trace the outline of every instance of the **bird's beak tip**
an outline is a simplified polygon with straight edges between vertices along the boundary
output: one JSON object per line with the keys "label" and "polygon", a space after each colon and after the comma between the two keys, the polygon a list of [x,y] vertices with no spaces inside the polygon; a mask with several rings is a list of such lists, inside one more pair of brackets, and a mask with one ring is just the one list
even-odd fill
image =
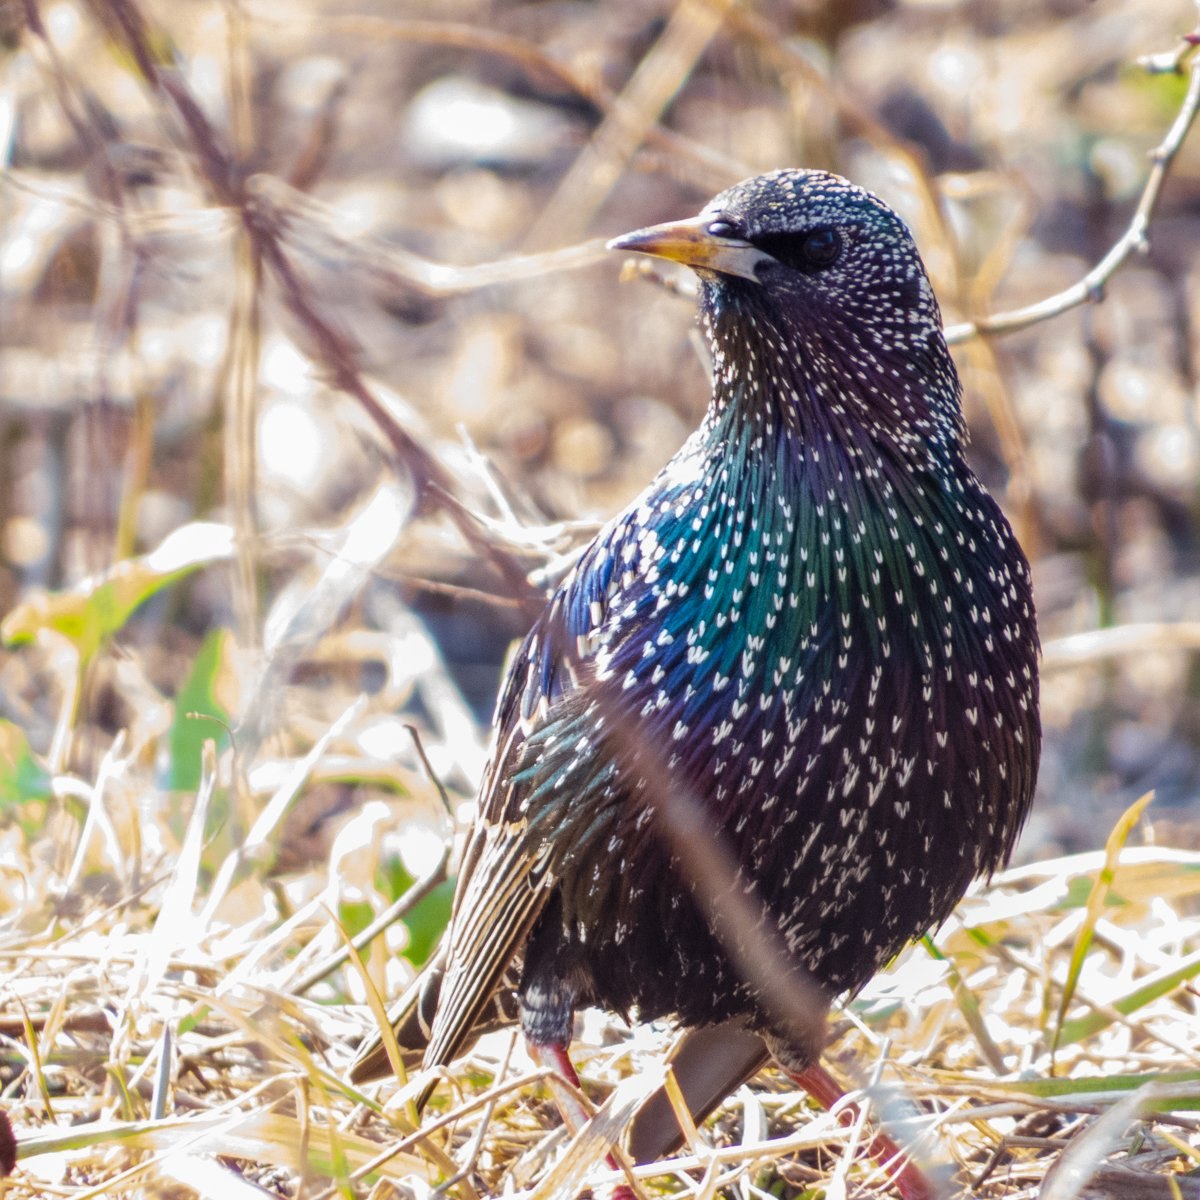
{"label": "bird's beak tip", "polygon": [[715,236],[708,231],[706,221],[700,218],[653,226],[635,231],[610,240],[607,249],[641,253],[687,265],[693,268],[756,279],[753,267],[765,256],[746,241]]}
{"label": "bird's beak tip", "polygon": [[696,248],[706,245],[710,240],[696,221],[682,221],[642,228],[611,239],[607,244],[608,249],[618,251],[628,251],[666,257],[685,262],[696,252]]}

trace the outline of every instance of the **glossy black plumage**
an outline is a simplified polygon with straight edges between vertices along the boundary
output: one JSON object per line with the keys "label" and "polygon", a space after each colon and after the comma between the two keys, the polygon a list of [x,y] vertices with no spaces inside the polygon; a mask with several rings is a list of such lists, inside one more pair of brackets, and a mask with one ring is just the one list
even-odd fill
{"label": "glossy black plumage", "polygon": [[[496,715],[496,742],[465,856],[443,958],[406,1014],[408,1044],[428,1038],[425,1065],[449,1063],[514,986],[522,1027],[534,1044],[566,1044],[576,1007],[595,1004],[645,1019],[669,1016],[688,1028],[723,1022],[760,1033],[784,1066],[800,1071],[815,1059],[827,999],[859,987],[907,942],[946,917],[971,880],[1005,862],[1031,802],[1039,753],[1036,626],[1027,564],[1004,517],[965,463],[958,380],[942,336],[939,310],[908,229],[881,201],[834,175],[793,169],[753,178],[719,195],[697,219],[633,234],[614,245],[689,263],[701,277],[700,318],[713,360],[713,397],[702,425],[641,496],[586,548],[514,659]],[[355,1068],[359,1079],[381,1066],[378,1051]]]}

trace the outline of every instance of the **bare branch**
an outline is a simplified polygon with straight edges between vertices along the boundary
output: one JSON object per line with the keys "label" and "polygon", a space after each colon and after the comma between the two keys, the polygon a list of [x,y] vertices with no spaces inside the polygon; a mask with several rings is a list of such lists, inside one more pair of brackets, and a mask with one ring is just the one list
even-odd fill
{"label": "bare branch", "polygon": [[557,241],[576,241],[613,187],[648,132],[687,79],[724,20],[733,0],[679,0],[661,36],[642,60],[620,96],[559,185],[526,239],[526,245],[536,247]]}
{"label": "bare branch", "polygon": [[[528,40],[485,26],[450,21],[410,19],[356,14],[343,16],[326,15],[316,19],[323,29],[352,34],[374,41],[386,38],[454,48],[504,58],[535,76],[541,75],[574,92],[607,117],[621,103],[618,95],[605,85],[599,73],[583,71]],[[695,187],[709,191],[717,190],[735,179],[752,173],[751,166],[676,131],[653,122],[644,132],[645,143],[676,157]],[[250,14],[258,25],[285,29],[294,24],[251,8]]]}
{"label": "bare branch", "polygon": [[257,255],[273,275],[293,316],[304,326],[337,387],[355,398],[381,430],[399,461],[412,478],[419,502],[445,513],[467,542],[499,572],[507,589],[527,607],[531,618],[540,610],[541,598],[528,581],[524,564],[469,511],[456,494],[453,479],[435,457],[397,422],[366,384],[357,366],[358,349],[324,314],[282,247],[278,225],[253,203],[221,135],[206,116],[179,73],[161,66],[154,52],[150,32],[139,10],[125,0],[105,0],[97,6],[114,39],[125,45],[145,82],[167,101],[181,121],[197,163],[218,202],[238,209]]}
{"label": "bare branch", "polygon": [[1195,622],[1131,624],[1089,631],[1052,640],[1044,646],[1043,670],[1052,671],[1094,664],[1126,656],[1168,651],[1177,653],[1200,650],[1200,623]]}
{"label": "bare branch", "polygon": [[552,272],[586,267],[606,257],[605,239],[592,239],[556,250],[513,256],[496,261],[462,266],[435,262],[389,242],[363,235],[347,236],[340,231],[344,224],[334,210],[293,188],[277,177],[264,174],[252,176],[246,183],[247,202],[267,216],[273,224],[275,236],[296,248],[323,256],[335,255],[341,270],[351,264],[367,278],[389,286],[409,286],[431,296],[446,296],[502,284],[510,284],[545,276]]}
{"label": "bare branch", "polygon": [[[1126,230],[1100,261],[1075,285],[1034,304],[1018,309],[947,327],[945,332],[948,343],[957,344],[978,336],[1013,332],[1059,315],[1081,305],[1102,300],[1109,280],[1134,252],[1145,254],[1149,248],[1148,229],[1171,164],[1182,145],[1200,109],[1200,58],[1194,58],[1189,71],[1189,84],[1185,98],[1165,138],[1150,154],[1152,166],[1138,204]],[[1185,42],[1185,52],[1193,46]]]}

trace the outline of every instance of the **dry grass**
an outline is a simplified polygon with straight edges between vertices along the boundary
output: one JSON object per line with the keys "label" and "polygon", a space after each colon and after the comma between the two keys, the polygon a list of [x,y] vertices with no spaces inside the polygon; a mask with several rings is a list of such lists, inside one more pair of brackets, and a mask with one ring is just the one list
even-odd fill
{"label": "dry grass", "polygon": [[[829,1061],[946,1190],[989,1196],[1199,1198],[1200,1105],[1200,854],[1153,843],[1194,844],[1199,752],[1196,374],[1200,157],[1186,136],[1200,96],[1189,5],[999,3],[993,6],[664,3],[652,21],[638,2],[502,8],[459,2],[443,13],[325,7],[27,1],[0,6],[0,612],[0,1083],[20,1154],[3,1196],[567,1196],[613,1183],[602,1152],[661,1078],[669,1032],[585,1015],[575,1056],[598,1117],[572,1141],[511,1034],[491,1034],[448,1073],[418,1131],[407,1101],[418,1085],[349,1089],[345,1068],[379,1001],[409,983],[446,917],[448,848],[480,775],[498,659],[590,528],[648,479],[694,421],[705,378],[686,345],[690,307],[651,287],[620,287],[603,236],[688,210],[735,177],[789,161],[839,168],[882,190],[911,220],[957,334],[978,463],[1019,525],[1034,560],[1046,647],[1047,760],[1025,863],[972,894],[933,942],[916,947],[838,1017]],[[864,1139],[767,1072],[730,1099],[678,1159],[635,1171],[647,1196],[883,1195],[888,1180],[855,1149]],[[481,109],[510,122],[503,148],[448,149],[420,124],[436,85],[465,78],[491,88]],[[1174,806],[1128,807],[1148,777],[1174,794]]]}
{"label": "dry grass", "polygon": [[[76,846],[93,863],[87,896],[69,887],[70,863],[26,859],[26,873],[7,872],[3,947],[8,1114],[20,1133],[21,1163],[6,1195],[156,1195],[178,1185],[202,1195],[224,1194],[248,1180],[280,1195],[332,1193],[385,1180],[423,1196],[436,1182],[461,1195],[563,1196],[614,1181],[602,1165],[605,1134],[617,1134],[659,1080],[668,1034],[589,1014],[575,1059],[601,1117],[570,1144],[545,1093],[507,1032],[490,1035],[447,1074],[419,1134],[404,1099],[413,1091],[390,1083],[360,1094],[343,1081],[355,1039],[371,1024],[363,1005],[331,1005],[321,968],[338,949],[329,909],[346,904],[356,879],[345,868],[369,853],[355,838],[373,838],[366,813],[347,825],[325,869],[273,879],[252,852],[252,837],[210,874],[202,870],[202,828],[211,775],[179,848],[169,823],[127,806],[151,785],[115,756],[83,800],[92,819],[94,841]],[[991,1196],[1173,1195],[1200,1153],[1200,1023],[1192,980],[1200,972],[1200,853],[1127,847],[1013,869],[966,900],[934,945],[915,948],[838,1018],[830,1062],[869,1095],[872,1113],[946,1186]],[[854,1159],[854,1136],[769,1071],[730,1100],[681,1158],[635,1171],[649,1195],[793,1195],[813,1186],[884,1192],[886,1182],[869,1162]],[[418,781],[392,818],[435,804]],[[142,849],[136,860],[127,853],[136,816]],[[282,777],[296,777],[297,762],[269,764]],[[327,763],[345,735],[332,731]],[[74,902],[47,912],[54,896]],[[113,874],[102,878],[94,866],[105,861]]]}

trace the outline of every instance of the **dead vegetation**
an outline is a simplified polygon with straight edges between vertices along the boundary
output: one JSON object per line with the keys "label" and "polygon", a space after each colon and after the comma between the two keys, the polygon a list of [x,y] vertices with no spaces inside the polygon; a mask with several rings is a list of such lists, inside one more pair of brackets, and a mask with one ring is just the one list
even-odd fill
{"label": "dead vegetation", "polygon": [[[582,5],[327,6],[9,1],[0,14],[0,876],[0,1078],[20,1157],[4,1195],[567,1196],[608,1184],[602,1150],[661,1077],[668,1032],[587,1014],[575,1054],[598,1119],[571,1141],[510,1033],[491,1034],[451,1072],[417,1132],[404,1085],[354,1092],[344,1070],[380,996],[396,995],[424,959],[446,918],[448,845],[486,755],[488,715],[503,651],[593,523],[631,495],[682,440],[706,394],[703,367],[686,342],[691,307],[645,285],[620,286],[604,237],[685,211],[738,176],[785,163],[832,167],[880,190],[914,225],[960,348],[976,464],[1012,514],[1034,559],[1046,646],[1047,766],[1019,867],[978,890],[933,941],[915,948],[840,1014],[830,1060],[945,1188],[991,1197],[1198,1197],[1200,1066],[1197,794],[1200,786],[1197,332],[1200,152],[1187,135],[1200,98],[1188,3],[733,4],[710,0]],[[731,1099],[677,1160],[636,1170],[646,1195],[757,1197],[886,1192],[887,1180],[854,1150],[862,1138],[766,1073]]]}

